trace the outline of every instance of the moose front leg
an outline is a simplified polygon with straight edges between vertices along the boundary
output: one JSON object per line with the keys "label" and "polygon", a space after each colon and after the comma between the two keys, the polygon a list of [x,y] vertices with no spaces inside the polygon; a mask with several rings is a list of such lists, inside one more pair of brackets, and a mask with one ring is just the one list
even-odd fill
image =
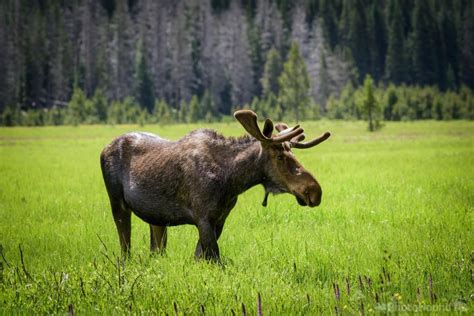
{"label": "moose front leg", "polygon": [[[222,232],[224,224],[223,223],[221,224],[217,224],[215,227],[215,231],[216,241],[218,240]],[[202,247],[199,239],[198,241],[195,250],[195,258],[201,258],[202,256]]]}
{"label": "moose front leg", "polygon": [[164,253],[167,243],[167,227],[165,226],[161,226],[151,225],[150,223],[150,249],[153,253],[154,252],[158,251],[160,253]]}
{"label": "moose front leg", "polygon": [[195,254],[196,258],[205,258],[206,260],[219,261],[219,250],[216,237],[215,225],[213,225],[206,221],[207,222],[202,222],[198,224],[199,238],[198,245],[197,243]]}

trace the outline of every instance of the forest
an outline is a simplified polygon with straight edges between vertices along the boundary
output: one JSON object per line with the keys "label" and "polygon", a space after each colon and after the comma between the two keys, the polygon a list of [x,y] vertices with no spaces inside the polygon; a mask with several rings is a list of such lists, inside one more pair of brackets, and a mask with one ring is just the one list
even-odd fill
{"label": "forest", "polygon": [[4,125],[31,125],[153,123],[216,121],[224,119],[236,108],[251,107],[264,117],[270,113],[278,119],[304,120],[325,117],[339,119],[362,119],[366,114],[364,108],[365,81],[373,86],[374,112],[381,120],[451,119],[473,119],[474,112],[474,2],[467,0],[422,0],[418,1],[400,0],[333,0],[260,0],[161,1],[141,0],[62,1],[58,0],[3,0],[0,4],[0,122]]}

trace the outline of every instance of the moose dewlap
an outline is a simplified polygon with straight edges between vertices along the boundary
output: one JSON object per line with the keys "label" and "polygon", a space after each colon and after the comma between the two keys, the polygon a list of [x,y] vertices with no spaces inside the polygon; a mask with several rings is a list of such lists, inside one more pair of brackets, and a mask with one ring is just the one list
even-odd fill
{"label": "moose dewlap", "polygon": [[[255,185],[262,184],[265,189],[265,205],[269,193],[292,193],[300,205],[314,207],[321,203],[322,190],[318,182],[296,159],[290,149],[295,148],[310,148],[324,141],[331,135],[327,132],[310,142],[302,143],[304,137],[302,128],[298,126],[290,128],[285,123],[279,123],[274,126],[271,120],[267,118],[262,131],[258,126],[256,114],[248,109],[235,112],[234,116],[251,136],[245,136],[238,138],[226,138],[209,129],[201,129],[193,131],[179,140],[173,142],[148,133],[128,133],[117,138],[104,148],[101,154],[101,167],[121,245],[122,252],[127,255],[130,250],[131,218],[132,212],[150,225],[151,251],[165,250],[167,240],[166,227],[185,224],[193,224],[198,228],[199,236],[195,252],[195,257],[217,260],[219,256],[218,240],[222,232],[225,221],[229,213],[236,203],[238,195]],[[273,135],[274,127],[278,133]]]}

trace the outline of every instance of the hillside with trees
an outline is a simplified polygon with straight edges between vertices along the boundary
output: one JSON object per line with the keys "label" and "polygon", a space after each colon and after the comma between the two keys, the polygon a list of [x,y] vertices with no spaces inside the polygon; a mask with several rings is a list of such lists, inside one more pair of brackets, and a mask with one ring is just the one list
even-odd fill
{"label": "hillside with trees", "polygon": [[[86,123],[156,123],[213,121],[230,114],[237,107],[250,106],[263,115],[294,120],[311,119],[327,116],[331,118],[360,119],[375,112],[383,120],[444,119],[473,119],[474,112],[474,2],[469,0],[385,0],[304,0],[298,1],[276,0],[210,0],[206,1],[128,0],[72,1],[50,0],[2,0],[0,4],[0,97],[1,125],[81,124]],[[366,101],[369,90],[373,100]]]}

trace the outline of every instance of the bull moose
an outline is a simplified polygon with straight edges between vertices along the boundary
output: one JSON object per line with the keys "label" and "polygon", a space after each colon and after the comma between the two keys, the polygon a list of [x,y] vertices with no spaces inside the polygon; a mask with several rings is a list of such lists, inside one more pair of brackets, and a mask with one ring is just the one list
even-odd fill
{"label": "bull moose", "polygon": [[223,136],[210,129],[200,129],[193,131],[177,141],[169,141],[152,134],[136,132],[125,134],[117,138],[104,148],[101,154],[101,167],[119,237],[122,253],[126,255],[130,253],[131,211],[150,225],[150,243],[151,251],[164,251],[167,241],[167,226],[190,224],[197,226],[199,236],[194,257],[219,260],[219,250],[217,241],[221,235],[226,218],[236,203],[238,195],[255,185],[262,184],[265,189],[264,207],[266,205],[268,193],[292,193],[301,206],[317,207],[321,201],[322,191],[318,182],[296,159],[291,150],[293,148],[303,149],[312,147],[324,141],[331,135],[328,131],[310,142],[302,143],[304,139],[303,130],[299,125],[292,128],[283,123],[275,124],[277,134],[273,135],[274,125],[270,118],[266,120],[262,131],[258,126],[256,114],[249,110],[239,110],[233,115],[250,135],[237,138]]}

